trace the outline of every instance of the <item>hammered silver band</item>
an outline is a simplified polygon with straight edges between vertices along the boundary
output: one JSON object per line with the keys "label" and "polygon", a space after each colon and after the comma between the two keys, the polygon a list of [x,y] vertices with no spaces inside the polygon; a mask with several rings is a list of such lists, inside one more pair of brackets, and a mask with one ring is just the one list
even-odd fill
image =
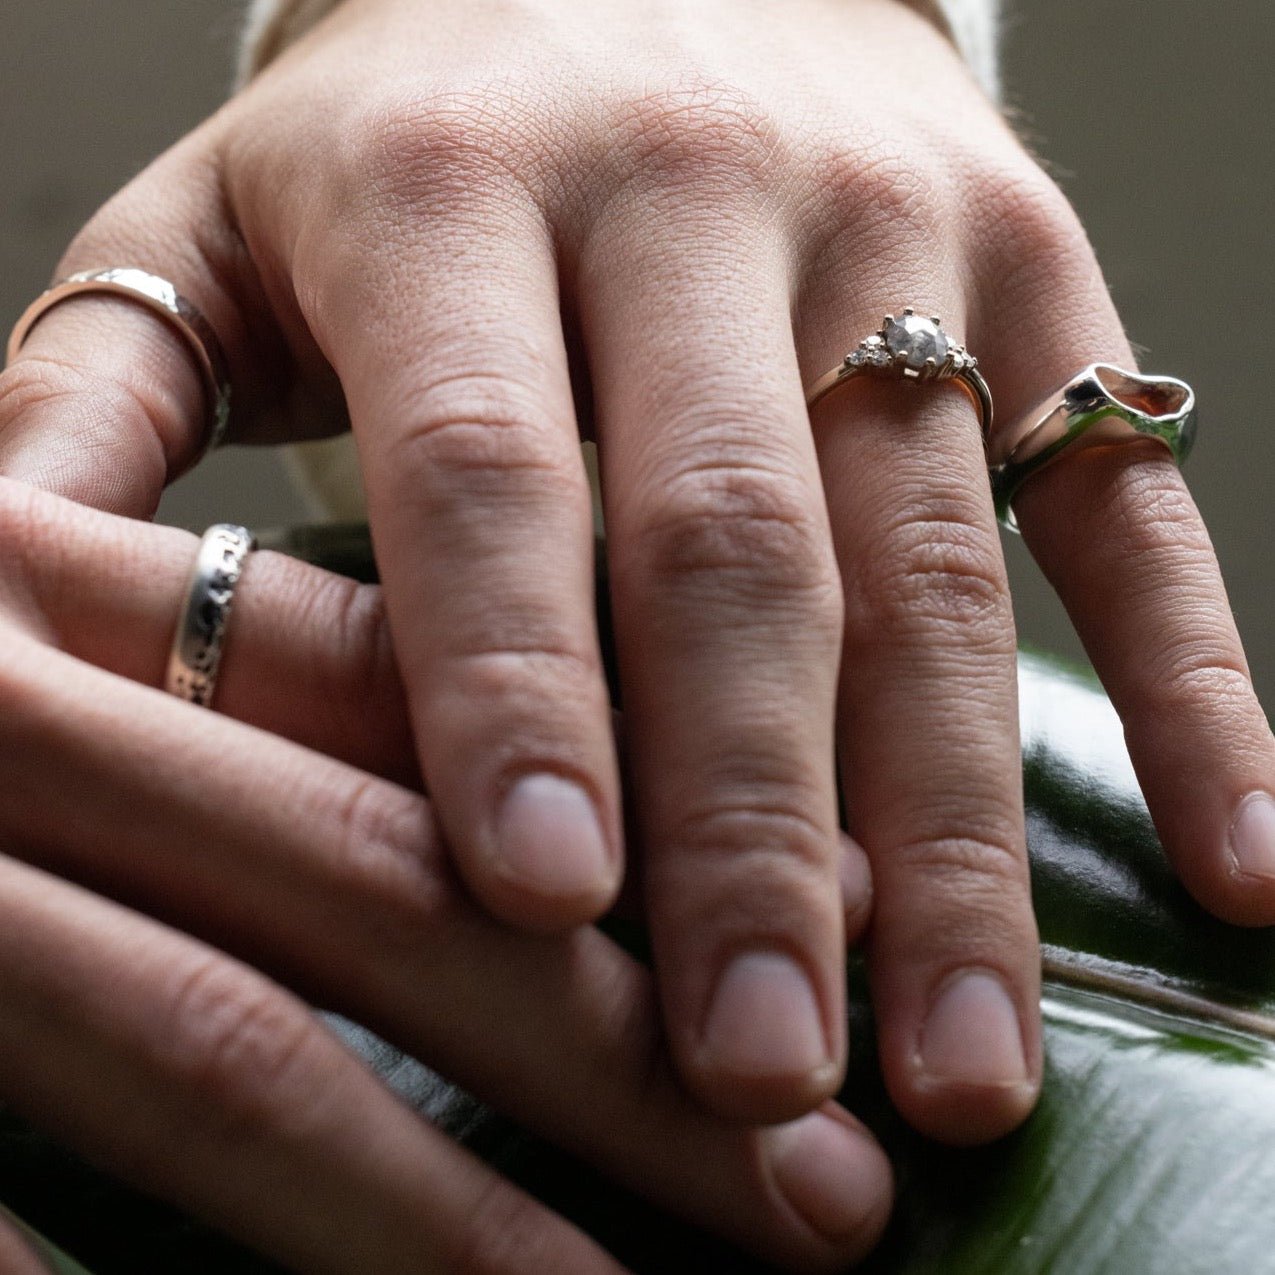
{"label": "hammered silver band", "polygon": [[19,319],[10,336],[7,349],[7,361],[13,361],[34,328],[50,310],[71,298],[93,293],[109,293],[141,304],[168,322],[182,338],[196,361],[208,401],[208,420],[199,451],[201,455],[221,444],[229,426],[231,389],[225,352],[213,329],[201,311],[165,279],[135,267],[118,267],[81,272],[60,281],[37,298]]}
{"label": "hammered silver band", "polygon": [[1063,456],[1082,448],[1119,444],[1130,439],[1149,438],[1163,444],[1180,467],[1197,439],[1198,419],[1194,392],[1186,382],[1174,378],[1145,376],[1105,363],[1095,363],[1082,370],[1011,427],[991,432],[987,439],[987,458],[997,516],[1012,531],[1017,529],[1011,505],[1016,492],[1031,476]]}
{"label": "hammered silver band", "polygon": [[183,609],[174,635],[165,681],[165,690],[179,698],[201,707],[211,707],[236,587],[241,577],[248,556],[256,546],[255,539],[247,529],[233,524],[216,524],[202,538],[191,573]]}
{"label": "hammered silver band", "polygon": [[811,408],[825,396],[852,378],[863,375],[874,375],[919,382],[952,381],[965,392],[978,412],[984,438],[993,430],[993,403],[990,389],[977,367],[977,359],[945,333],[937,317],[923,317],[907,307],[899,317],[886,315],[879,331],[866,338],[837,365],[815,381],[806,391],[807,409]]}

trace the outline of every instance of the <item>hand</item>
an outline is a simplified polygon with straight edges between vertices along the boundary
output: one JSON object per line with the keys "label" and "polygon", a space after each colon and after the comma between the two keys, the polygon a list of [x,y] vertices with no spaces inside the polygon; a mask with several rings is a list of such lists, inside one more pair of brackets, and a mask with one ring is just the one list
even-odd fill
{"label": "hand", "polygon": [[[974,413],[951,387],[856,382],[807,414],[801,390],[900,304],[937,314],[977,355],[1009,420],[1095,359],[1133,359],[1075,215],[977,90],[946,40],[896,0],[717,1],[509,6],[462,0],[347,0],[332,18],[110,204],[75,242],[60,270],[135,263],[172,279],[205,310],[231,350],[241,440],[276,441],[337,429],[348,405],[424,779],[465,882],[493,914],[536,929],[566,928],[605,910],[621,879],[620,788],[593,619],[589,495],[575,440],[580,426],[598,438],[634,805],[645,844],[648,909],[669,1043],[683,1079],[716,1111],[753,1120],[786,1119],[834,1093],[845,1057],[834,738],[850,827],[870,857],[876,890],[869,951],[884,1070],[895,1102],[921,1130],[958,1142],[995,1136],[1024,1117],[1039,1087],[1038,959],[1024,852],[1010,606]],[[1072,458],[1031,481],[1017,505],[1024,533],[1074,615],[1117,705],[1166,848],[1197,898],[1234,921],[1275,921],[1269,808],[1242,798],[1275,789],[1275,746],[1255,700],[1205,532],[1177,474],[1158,453],[1134,448]],[[167,329],[123,303],[94,299],[52,312],[0,387],[0,464],[6,472],[125,513],[150,511],[166,478],[194,460],[204,409],[186,354]]]}
{"label": "hand", "polygon": [[[237,592],[219,701],[253,727],[140,686],[162,678],[177,605],[196,546],[192,536],[97,513],[0,479],[0,759],[0,840],[11,857],[0,857],[0,1098],[108,1166],[304,1271],[608,1272],[619,1268],[589,1241],[420,1120],[350,1056],[304,1006],[257,970],[362,1023],[631,1188],[771,1259],[802,1270],[839,1270],[873,1244],[890,1211],[890,1166],[868,1133],[835,1104],[783,1129],[747,1130],[707,1117],[683,1096],[665,1056],[649,974],[592,926],[553,942],[519,935],[481,915],[454,885],[425,800],[350,763],[394,771],[393,742],[407,748],[406,717],[382,622],[381,593],[271,553],[253,554]],[[201,936],[203,943],[52,876],[69,876]],[[310,750],[338,740],[348,763]],[[389,729],[368,728],[370,711]]]}

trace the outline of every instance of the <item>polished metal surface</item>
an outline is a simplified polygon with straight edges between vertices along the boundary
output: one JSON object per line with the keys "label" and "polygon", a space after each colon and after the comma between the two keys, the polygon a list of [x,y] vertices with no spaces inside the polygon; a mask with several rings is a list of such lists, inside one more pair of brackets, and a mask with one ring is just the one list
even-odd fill
{"label": "polished metal surface", "polygon": [[872,375],[919,382],[952,381],[967,394],[979,414],[981,426],[985,435],[993,428],[994,414],[990,390],[977,367],[977,359],[945,334],[938,317],[921,318],[911,307],[903,309],[901,317],[886,315],[879,330],[861,341],[839,364],[817,379],[805,392],[808,410],[842,384],[860,375]]}
{"label": "polished metal surface", "polygon": [[1195,443],[1198,425],[1195,396],[1190,386],[1177,378],[1145,376],[1099,362],[1083,370],[1012,427],[990,431],[987,437],[987,455],[997,516],[1011,530],[1016,526],[1011,506],[1015,494],[1027,479],[1065,454],[1083,448],[1113,446],[1134,438],[1150,438],[1164,445],[1180,466]]}
{"label": "polished metal surface", "polygon": [[215,449],[225,437],[229,422],[231,390],[226,357],[214,330],[200,310],[165,279],[136,267],[118,267],[76,273],[52,286],[28,307],[12,330],[7,347],[7,361],[13,361],[33,329],[51,309],[75,297],[95,293],[108,293],[142,305],[164,319],[182,338],[196,360],[208,399],[209,417],[199,454]]}
{"label": "polished metal surface", "polygon": [[230,524],[217,524],[206,532],[201,542],[191,574],[183,611],[175,631],[165,683],[168,692],[199,706],[210,707],[215,691],[235,591],[248,556],[255,547],[255,539],[246,528]]}

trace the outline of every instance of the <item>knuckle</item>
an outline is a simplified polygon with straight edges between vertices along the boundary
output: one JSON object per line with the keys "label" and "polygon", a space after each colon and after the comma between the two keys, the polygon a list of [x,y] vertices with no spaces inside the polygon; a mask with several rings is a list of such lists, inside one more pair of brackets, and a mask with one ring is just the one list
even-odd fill
{"label": "knuckle", "polygon": [[973,895],[999,899],[1023,889],[1026,875],[1025,850],[1019,840],[1006,835],[994,838],[986,832],[949,832],[918,838],[904,844],[890,853],[902,869],[926,879],[932,889],[967,900]]}
{"label": "knuckle", "polygon": [[357,139],[353,185],[363,203],[416,221],[423,212],[448,214],[496,199],[506,202],[511,192],[527,188],[530,139],[525,129],[516,126],[517,116],[505,111],[495,99],[458,91],[433,94],[408,93],[364,110],[351,124],[351,135]]}
{"label": "knuckle", "polygon": [[736,85],[703,75],[691,83],[660,89],[625,101],[614,113],[610,134],[613,144],[610,172],[620,176],[620,185],[635,184],[646,190],[702,190],[716,195],[733,190],[752,192],[774,188],[789,167],[788,151],[778,123],[762,102]]}
{"label": "knuckle", "polygon": [[335,796],[330,825],[334,830],[331,867],[333,878],[347,897],[360,899],[359,916],[375,915],[379,944],[383,949],[397,935],[404,949],[419,952],[426,936],[433,942],[458,916],[459,899],[449,881],[438,834],[426,803],[420,797],[370,776],[354,779],[345,791]]}
{"label": "knuckle", "polygon": [[867,141],[853,148],[827,147],[814,171],[818,179],[803,208],[803,219],[810,229],[807,276],[812,280],[843,277],[846,260],[853,260],[859,272],[879,257],[894,264],[903,245],[924,245],[927,258],[950,237],[949,218],[943,214],[954,202],[949,190],[950,180],[939,162],[927,155],[905,155],[895,147]]}
{"label": "knuckle", "polygon": [[1250,673],[1239,654],[1229,655],[1219,648],[1215,639],[1193,635],[1184,640],[1168,644],[1158,659],[1152,661],[1147,669],[1146,685],[1149,697],[1163,710],[1180,710],[1183,705],[1206,706],[1210,714],[1220,720],[1238,712],[1240,720],[1247,720],[1256,697]]}
{"label": "knuckle", "polygon": [[[535,747],[542,751],[551,740],[558,739],[553,751],[561,752],[567,741],[562,724],[598,712],[604,700],[604,685],[600,662],[595,653],[574,647],[565,636],[556,644],[545,638],[520,645],[508,644],[456,653],[447,662],[446,679],[460,712],[471,712],[465,707],[476,701],[496,705],[534,726]],[[506,750],[532,746],[532,740],[520,735],[520,739],[507,738],[499,745]]]}
{"label": "knuckle", "polygon": [[322,1105],[319,1029],[305,1012],[282,993],[217,956],[210,955],[193,961],[176,975],[174,991],[155,1025],[160,1067],[171,1081],[176,1081],[224,1132],[235,1138],[256,1141],[272,1140],[300,1132]]}
{"label": "knuckle", "polygon": [[1015,636],[1008,587],[998,548],[990,531],[955,513],[933,510],[928,517],[900,519],[880,537],[875,553],[859,565],[854,588],[847,587],[847,629],[853,642],[875,645],[895,639],[913,639],[941,631],[958,631],[963,645],[1002,655],[1013,651]]}
{"label": "knuckle", "polygon": [[[61,408],[76,422],[75,446],[101,452],[105,469],[114,468],[117,457],[122,468],[133,471],[151,463],[161,486],[168,467],[164,441],[173,437],[183,413],[158,384],[136,384],[62,359],[26,353],[0,374],[0,433],[21,424],[22,418]],[[61,446],[62,440],[50,439],[51,446]]]}
{"label": "knuckle", "polygon": [[769,602],[798,607],[806,632],[829,630],[839,634],[841,615],[840,585],[830,539],[817,498],[800,478],[752,461],[716,461],[683,471],[664,482],[653,484],[644,511],[638,538],[647,572],[663,584],[737,596],[747,602]]}
{"label": "knuckle", "polygon": [[541,503],[560,507],[564,501],[582,499],[584,478],[581,465],[568,463],[567,430],[547,412],[532,387],[505,373],[466,371],[409,390],[395,406],[398,417],[410,423],[398,431],[385,450],[385,469],[395,487],[405,483],[417,496],[474,494],[509,495],[511,486],[528,497],[535,492]]}
{"label": "knuckle", "polygon": [[838,903],[833,878],[837,840],[832,824],[815,814],[815,795],[791,791],[764,802],[750,794],[748,800],[685,812],[670,825],[669,842],[678,853],[666,855],[648,870],[658,874],[661,893],[699,914],[717,930],[784,935],[804,932],[813,916],[825,915]]}

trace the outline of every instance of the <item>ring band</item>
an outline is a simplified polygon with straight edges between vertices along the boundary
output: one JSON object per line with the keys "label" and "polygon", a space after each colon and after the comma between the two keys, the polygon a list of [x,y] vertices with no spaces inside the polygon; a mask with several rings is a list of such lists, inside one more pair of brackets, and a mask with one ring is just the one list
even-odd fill
{"label": "ring band", "polygon": [[911,308],[905,308],[900,319],[887,314],[879,331],[866,338],[835,367],[816,380],[806,392],[807,409],[811,408],[830,392],[857,375],[872,374],[922,382],[940,380],[952,380],[964,390],[979,413],[981,429],[985,438],[992,432],[994,418],[992,398],[989,387],[977,368],[977,359],[944,332],[938,317],[922,318]]}
{"label": "ring band", "polygon": [[232,524],[216,524],[204,534],[191,573],[183,611],[175,632],[165,680],[165,690],[183,700],[202,707],[211,707],[236,586],[240,579],[248,556],[257,544],[248,529]]}
{"label": "ring band", "polygon": [[1022,419],[1022,426],[988,437],[988,462],[997,516],[1008,529],[1018,529],[1010,504],[1024,482],[1068,450],[1093,446],[1107,446],[1136,438],[1151,438],[1165,445],[1180,467],[1194,445],[1198,429],[1195,395],[1189,384],[1175,378],[1142,376],[1105,363],[1096,363],[1083,370]]}
{"label": "ring band", "polygon": [[18,321],[10,336],[7,349],[7,361],[14,359],[39,321],[53,308],[74,297],[92,293],[109,293],[142,304],[170,324],[181,336],[196,360],[208,399],[209,417],[200,451],[203,455],[223,442],[229,422],[231,389],[224,350],[211,325],[196,306],[180,294],[172,283],[138,268],[124,267],[88,271],[72,275],[54,285],[35,300]]}

